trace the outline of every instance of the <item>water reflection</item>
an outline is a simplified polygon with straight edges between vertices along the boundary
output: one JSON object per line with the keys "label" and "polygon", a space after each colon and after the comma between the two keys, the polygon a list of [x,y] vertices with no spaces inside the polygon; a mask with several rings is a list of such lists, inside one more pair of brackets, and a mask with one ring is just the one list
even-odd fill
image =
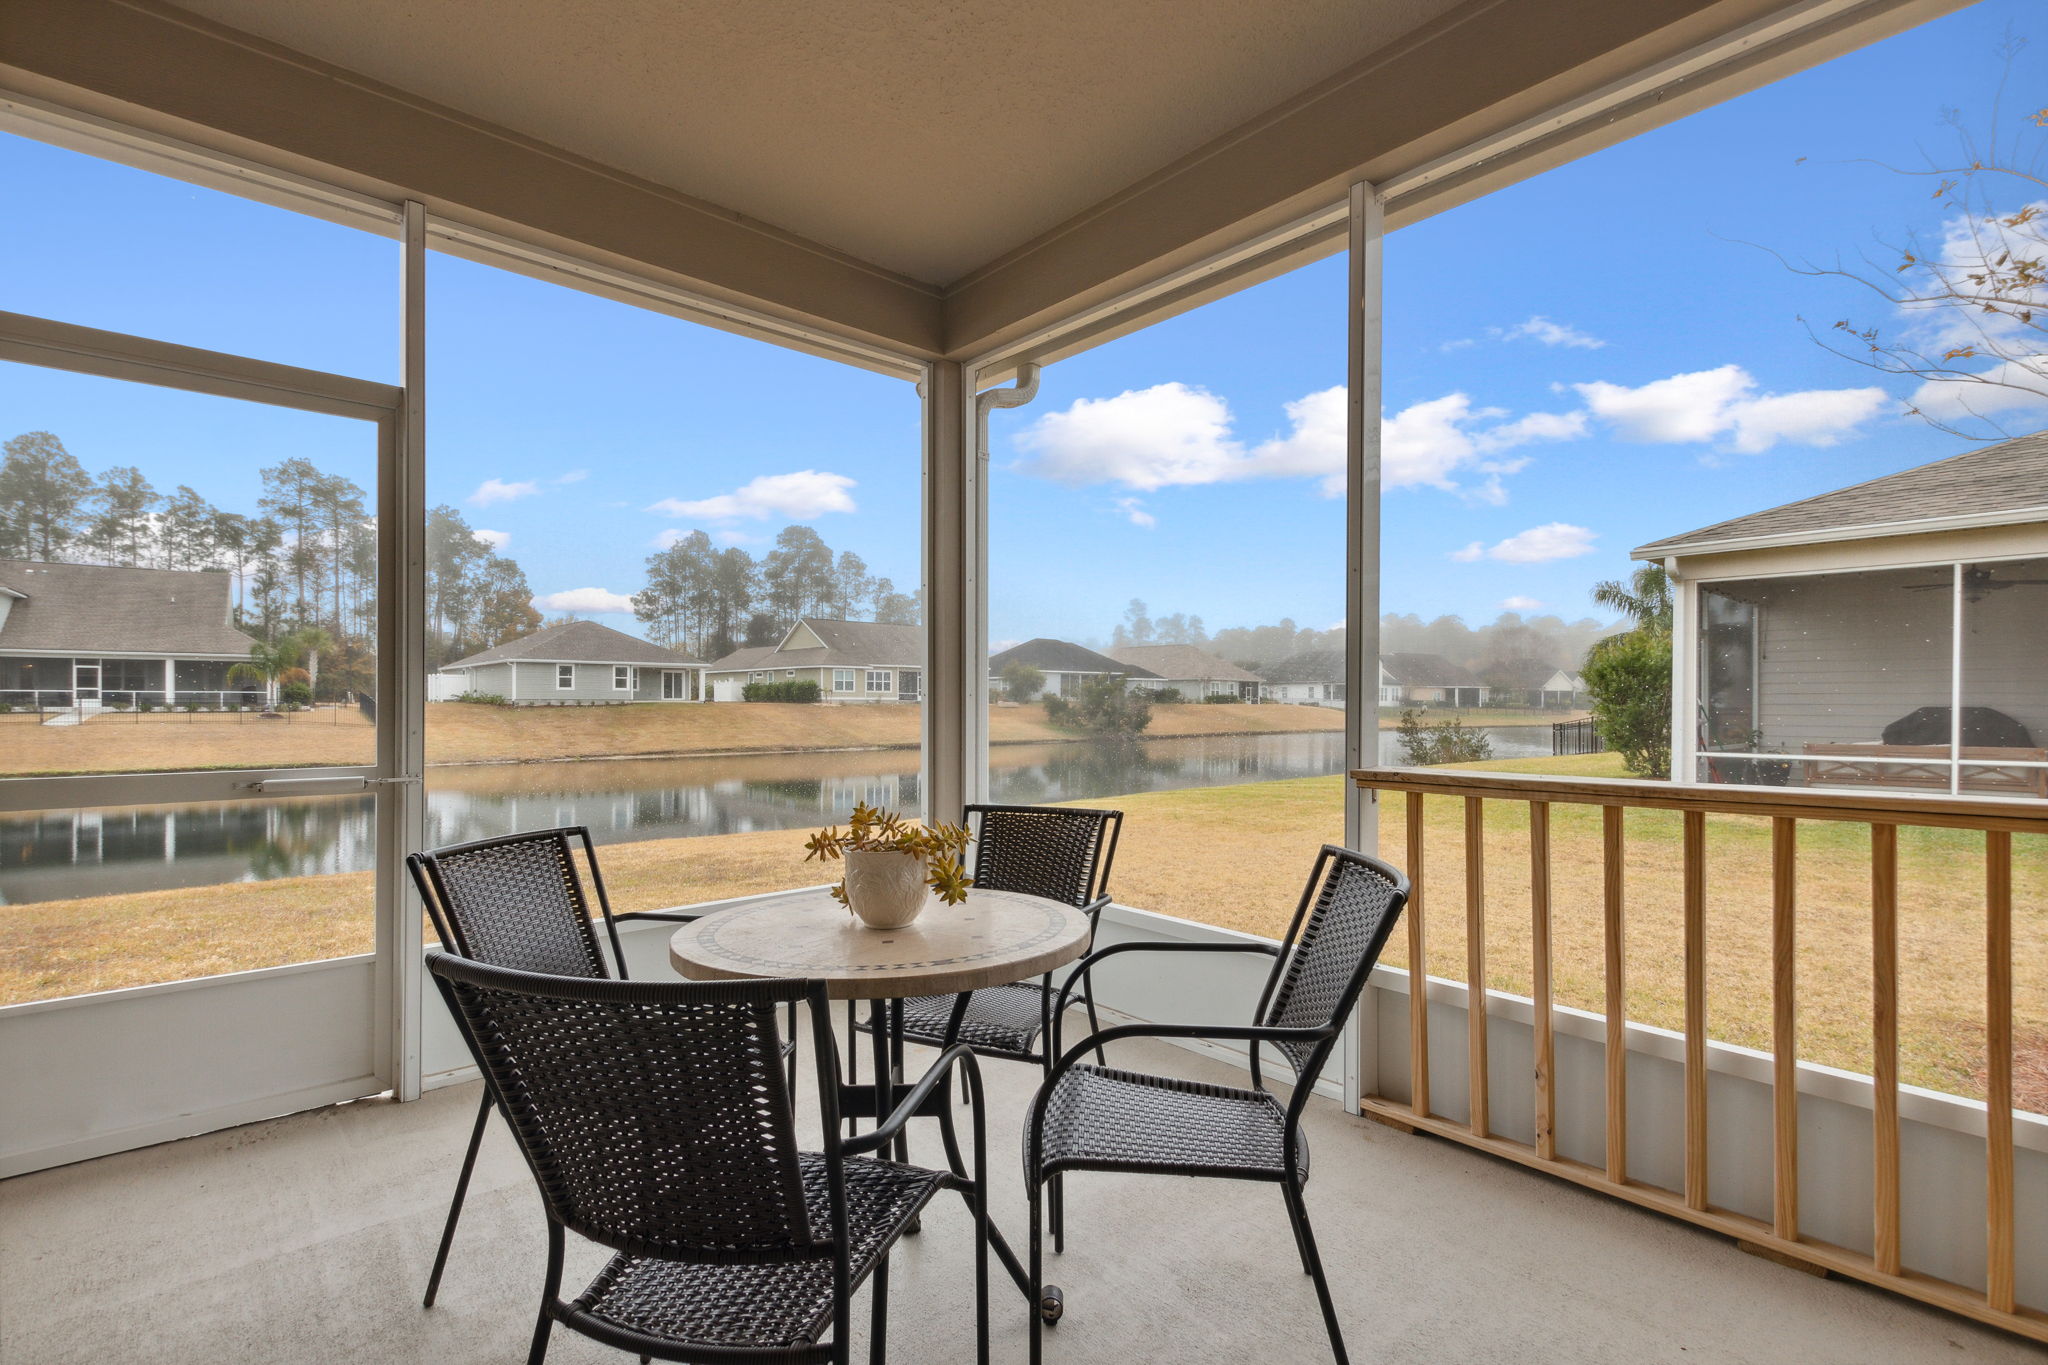
{"label": "water reflection", "polygon": [[[553,825],[587,824],[599,843],[800,828],[844,821],[857,802],[915,810],[920,798],[917,752],[903,750],[436,768],[428,773],[426,840],[434,846]],[[373,803],[366,796],[36,813],[0,818],[0,904],[370,869],[374,864]],[[999,746],[991,752],[992,800],[1014,803],[1098,800],[1118,795],[1332,774],[1343,770],[1342,735],[1329,732],[1108,742]],[[1548,752],[1548,727],[1489,731],[1502,758]],[[1392,733],[1382,733],[1382,762],[1397,759]]]}

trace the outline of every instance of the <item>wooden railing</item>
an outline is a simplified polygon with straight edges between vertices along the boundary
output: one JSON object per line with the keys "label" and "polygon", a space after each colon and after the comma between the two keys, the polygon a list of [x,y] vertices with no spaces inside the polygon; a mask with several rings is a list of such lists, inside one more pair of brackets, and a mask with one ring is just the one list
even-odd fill
{"label": "wooden railing", "polygon": [[[1415,887],[1407,911],[1410,1090],[1406,1100],[1368,1094],[1361,1105],[1368,1116],[1450,1138],[1711,1229],[1806,1265],[1855,1277],[2038,1340],[2048,1340],[2048,1316],[2015,1300],[2013,835],[2048,833],[2048,806],[2041,803],[1529,776],[1436,769],[1366,769],[1350,775],[1378,801],[1382,792],[1405,796],[1406,869]],[[1899,1015],[1899,827],[1904,825],[1983,832],[1984,938],[1986,1273],[1982,1290],[1915,1273],[1901,1258]],[[1871,1255],[1803,1235],[1800,1224],[1797,946],[1798,830],[1801,821],[1851,822],[1869,825],[1873,1167]],[[1708,1183],[1707,818],[1718,813],[1770,819],[1771,1200],[1768,1220],[1714,1205]],[[1628,1168],[1628,1049],[1624,811],[1678,811],[1681,821],[1683,1152],[1681,1188],[1668,1189],[1633,1178]],[[1558,1153],[1553,939],[1552,806],[1600,807],[1601,929],[1605,975],[1604,1165],[1573,1160]],[[1526,802],[1529,830],[1533,1142],[1503,1137],[1492,1126],[1486,945],[1487,803]],[[1426,964],[1431,917],[1445,912],[1432,891],[1424,802],[1431,796],[1462,801],[1467,1042],[1467,1120],[1445,1117],[1433,1107]]]}

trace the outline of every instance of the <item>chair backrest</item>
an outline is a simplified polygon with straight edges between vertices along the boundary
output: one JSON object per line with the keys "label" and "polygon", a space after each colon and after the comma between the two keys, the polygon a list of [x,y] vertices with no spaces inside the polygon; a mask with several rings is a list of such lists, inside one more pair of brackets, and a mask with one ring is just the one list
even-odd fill
{"label": "chair backrest", "polygon": [[[1281,1027],[1341,1027],[1356,1002],[1408,898],[1410,885],[1403,873],[1373,858],[1332,844],[1321,849],[1255,1015],[1258,1024]],[[1334,1044],[1334,1037],[1317,1042],[1300,1041],[1277,1044],[1296,1070],[1298,1086],[1311,1085]]]}
{"label": "chair backrest", "polygon": [[612,976],[597,938],[571,839],[578,841],[584,850],[620,979],[628,975],[590,837],[584,827],[561,827],[448,846],[408,856],[407,864],[443,945],[466,958],[519,971],[599,978]]}
{"label": "chair backrest", "polygon": [[785,1001],[808,1000],[817,1019],[828,1017],[823,986],[802,981],[634,982],[542,975],[493,967],[444,952],[428,952],[428,967],[497,1095],[555,1222],[616,1250],[674,1260],[726,1263],[803,1260],[832,1250],[834,1228],[813,1228],[805,1199],[794,1119],[773,1009]]}
{"label": "chair backrest", "polygon": [[1044,897],[1078,907],[1085,907],[1106,893],[1122,819],[1121,811],[1062,807],[977,804],[965,807],[965,817],[975,834],[973,878],[976,886]]}

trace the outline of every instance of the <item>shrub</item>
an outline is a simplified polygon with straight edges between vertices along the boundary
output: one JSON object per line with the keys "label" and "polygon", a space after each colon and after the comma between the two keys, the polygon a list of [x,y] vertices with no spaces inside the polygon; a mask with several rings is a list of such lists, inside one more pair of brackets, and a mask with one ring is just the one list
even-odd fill
{"label": "shrub", "polygon": [[312,687],[306,682],[286,682],[279,689],[280,700],[287,709],[295,710],[311,704],[312,698]]}
{"label": "shrub", "polygon": [[1184,694],[1177,688],[1167,687],[1149,693],[1153,704],[1180,704],[1186,701]]}
{"label": "shrub", "polygon": [[1201,701],[1205,704],[1235,704],[1243,701],[1240,695],[1233,691],[1228,693],[1212,694],[1204,695]]}
{"label": "shrub", "polygon": [[462,703],[503,706],[509,704],[503,695],[471,691],[465,691],[452,698],[453,702]]}
{"label": "shrub", "polygon": [[1019,661],[1013,661],[1002,669],[1000,676],[1007,698],[1015,702],[1027,702],[1044,688],[1046,679],[1043,671],[1032,665]]}
{"label": "shrub", "polygon": [[11,714],[15,708],[12,703],[0,702],[0,714]]}
{"label": "shrub", "polygon": [[138,696],[136,703],[136,709],[141,713],[149,713],[157,710],[157,703],[145,696]]}
{"label": "shrub", "polygon": [[820,688],[815,680],[785,680],[771,682],[746,684],[742,690],[742,700],[750,702],[774,702],[815,703],[820,700]]}
{"label": "shrub", "polygon": [[1490,738],[1478,731],[1466,728],[1456,716],[1444,721],[1428,724],[1416,710],[1403,709],[1397,734],[1408,765],[1421,766],[1460,762],[1482,761],[1494,757]]}
{"label": "shrub", "polygon": [[1142,733],[1150,723],[1152,701],[1146,692],[1129,690],[1121,676],[1112,675],[1084,680],[1070,699],[1048,695],[1044,700],[1047,719],[1054,727],[1108,736],[1131,737]]}
{"label": "shrub", "polygon": [[1583,673],[1591,697],[1594,727],[1607,747],[1620,755],[1625,769],[1635,775],[1658,779],[1670,777],[1672,640],[1668,630],[1651,624],[1600,641],[1589,651]]}
{"label": "shrub", "polygon": [[181,709],[188,714],[195,713],[203,709],[200,703],[195,700],[187,700],[181,704]]}

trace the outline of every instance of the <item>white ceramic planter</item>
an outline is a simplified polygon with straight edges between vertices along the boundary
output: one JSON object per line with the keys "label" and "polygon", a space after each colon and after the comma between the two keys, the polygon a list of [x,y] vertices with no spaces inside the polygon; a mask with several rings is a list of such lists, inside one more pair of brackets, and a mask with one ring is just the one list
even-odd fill
{"label": "white ceramic planter", "polygon": [[867,927],[880,929],[897,928],[911,923],[924,907],[930,895],[922,860],[916,854],[892,851],[849,851],[845,856],[845,884],[850,908]]}

